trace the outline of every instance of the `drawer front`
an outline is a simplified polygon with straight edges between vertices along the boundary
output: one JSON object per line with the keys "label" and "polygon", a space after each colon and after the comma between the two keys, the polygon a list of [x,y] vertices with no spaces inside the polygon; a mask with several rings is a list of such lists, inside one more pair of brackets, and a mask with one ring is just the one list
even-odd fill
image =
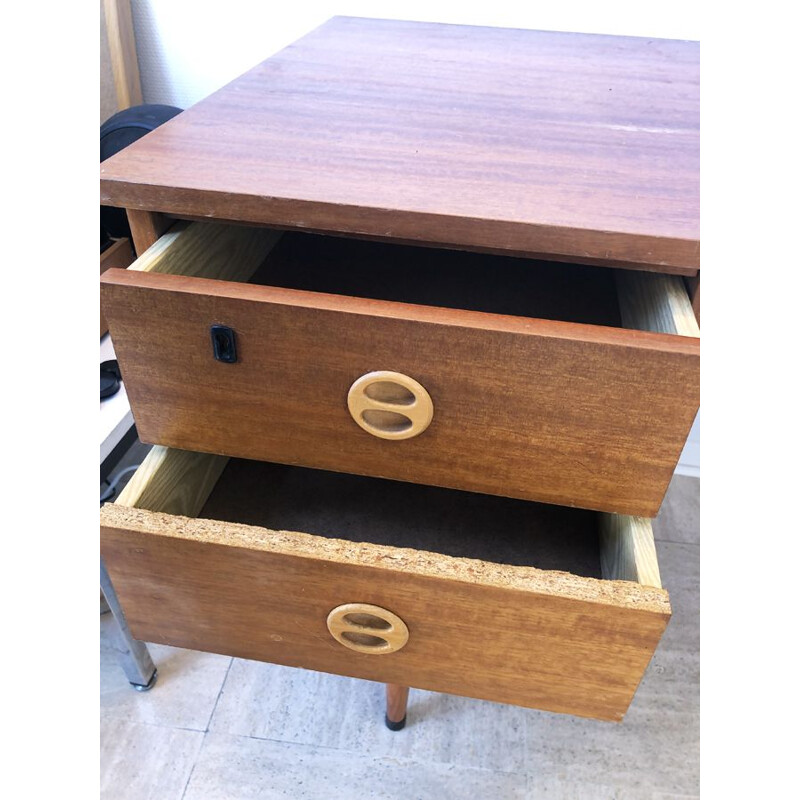
{"label": "drawer front", "polygon": [[[215,270],[196,267],[204,248],[199,241],[184,261],[203,277],[114,269],[103,275],[103,301],[141,439],[172,447],[375,476],[634,515],[656,516],[699,403],[699,340],[688,337],[425,306],[207,279]],[[402,396],[373,395],[360,381],[377,372],[396,373],[394,389],[431,406],[410,420],[402,414]],[[210,330],[217,324],[231,329],[235,363],[216,347]],[[235,264],[248,257],[244,245],[232,256],[214,239],[226,276],[237,278]],[[407,435],[391,435],[396,420],[416,427]],[[181,261],[175,248],[165,249],[172,262]]]}
{"label": "drawer front", "polygon": [[[102,508],[102,553],[134,635],[143,640],[590,717],[619,721],[625,712],[670,616],[666,591],[626,580],[609,581],[403,548],[341,540],[113,505]],[[333,611],[351,603],[378,607],[378,616],[394,621],[390,634],[379,630],[358,634],[359,616],[344,620]],[[626,578],[633,551],[627,544],[607,548],[617,576]],[[213,484],[215,469],[195,469],[195,481]],[[342,631],[356,631],[357,650],[340,643]],[[155,493],[158,508],[170,493]],[[179,475],[175,485],[180,488],[187,480]]]}

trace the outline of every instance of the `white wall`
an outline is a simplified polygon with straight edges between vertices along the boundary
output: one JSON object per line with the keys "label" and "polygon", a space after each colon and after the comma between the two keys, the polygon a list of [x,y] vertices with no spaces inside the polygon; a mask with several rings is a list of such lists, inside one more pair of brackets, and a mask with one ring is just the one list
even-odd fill
{"label": "white wall", "polygon": [[697,1],[682,0],[645,2],[626,0],[535,2],[523,0],[486,0],[479,2],[444,0],[331,0],[270,2],[266,0],[131,0],[145,102],[166,103],[186,108],[333,16],[344,15],[553,30],[559,30],[688,39],[700,39]]}
{"label": "white wall", "polygon": [[[646,3],[617,0],[548,3],[519,0],[486,0],[480,3],[439,0],[369,1],[363,0],[319,0],[315,2],[252,0],[227,0],[213,3],[206,0],[131,0],[144,101],[188,107],[336,14],[549,30],[558,30],[700,40],[700,27],[696,0]],[[676,470],[681,474],[699,475],[699,413]]]}
{"label": "white wall", "polygon": [[678,474],[687,475],[696,477],[700,477],[700,414],[699,410],[697,416],[693,425],[682,453],[676,471]]}

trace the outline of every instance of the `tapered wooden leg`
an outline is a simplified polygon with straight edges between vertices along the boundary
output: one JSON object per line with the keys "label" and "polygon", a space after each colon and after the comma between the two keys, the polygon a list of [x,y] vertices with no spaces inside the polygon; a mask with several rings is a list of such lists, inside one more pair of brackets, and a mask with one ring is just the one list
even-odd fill
{"label": "tapered wooden leg", "polygon": [[385,719],[387,727],[391,730],[396,731],[400,730],[406,725],[406,714],[409,691],[409,687],[393,684],[386,684],[386,712]]}

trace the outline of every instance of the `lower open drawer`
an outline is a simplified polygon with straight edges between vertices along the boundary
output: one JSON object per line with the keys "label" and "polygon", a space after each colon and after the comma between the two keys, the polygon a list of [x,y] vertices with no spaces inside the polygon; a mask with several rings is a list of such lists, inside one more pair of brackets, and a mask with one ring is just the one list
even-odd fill
{"label": "lower open drawer", "polygon": [[101,508],[101,551],[134,635],[143,640],[607,720],[622,719],[670,616],[668,594],[661,588],[651,526],[647,520],[424,486],[155,447],[116,503]]}

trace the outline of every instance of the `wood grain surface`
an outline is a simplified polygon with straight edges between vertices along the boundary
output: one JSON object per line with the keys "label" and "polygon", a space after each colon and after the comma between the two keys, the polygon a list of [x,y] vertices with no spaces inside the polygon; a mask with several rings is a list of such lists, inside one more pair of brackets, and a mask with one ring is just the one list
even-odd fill
{"label": "wood grain surface", "polygon": [[700,324],[700,272],[698,271],[697,275],[693,277],[689,277],[685,278],[688,293],[691,300],[692,307],[695,313],[698,325]]}
{"label": "wood grain surface", "polygon": [[[344,541],[203,519],[191,519],[107,504],[101,511],[102,553],[135,636],[144,640],[265,661],[603,719],[621,720],[670,616],[667,592],[625,581],[604,581],[526,567],[512,567],[420,551]],[[400,651],[379,655],[353,652],[332,639],[325,622],[332,608],[351,602],[375,604],[400,616],[409,628],[409,640]]]}
{"label": "wood grain surface", "polygon": [[213,223],[195,224],[177,222],[142,254],[131,267],[132,271],[208,278],[236,282],[247,282],[266,258],[281,236],[281,232],[251,227],[240,227]]}
{"label": "wood grain surface", "polygon": [[613,514],[601,514],[599,528],[600,538],[600,554],[602,574],[606,580],[631,580],[646,586],[662,587],[651,520],[644,518]]}
{"label": "wood grain surface", "polygon": [[[189,450],[289,463],[650,517],[656,515],[699,404],[699,340],[694,338],[424,306],[169,275],[111,270],[101,277],[106,312],[141,440]],[[401,372],[420,382],[430,394],[437,412],[429,428],[417,438],[385,442],[358,428],[347,410],[347,391],[365,373],[384,369]],[[212,357],[209,329],[212,324],[230,325],[237,334],[238,363],[222,364]]]}
{"label": "wood grain surface", "polygon": [[200,512],[226,466],[229,459],[222,456],[184,451],[155,445],[150,451],[131,479],[126,485],[115,502],[119,505],[159,511],[176,515],[195,516]]}
{"label": "wood grain surface", "polygon": [[699,263],[698,180],[699,46],[693,42],[346,18],[332,20],[101,164],[101,203],[131,208],[444,245],[465,249],[476,248],[693,275]]}
{"label": "wood grain surface", "polygon": [[622,323],[625,328],[699,338],[700,334],[698,320],[691,302],[683,279],[677,276],[637,272],[626,270],[615,270],[615,276]]}

